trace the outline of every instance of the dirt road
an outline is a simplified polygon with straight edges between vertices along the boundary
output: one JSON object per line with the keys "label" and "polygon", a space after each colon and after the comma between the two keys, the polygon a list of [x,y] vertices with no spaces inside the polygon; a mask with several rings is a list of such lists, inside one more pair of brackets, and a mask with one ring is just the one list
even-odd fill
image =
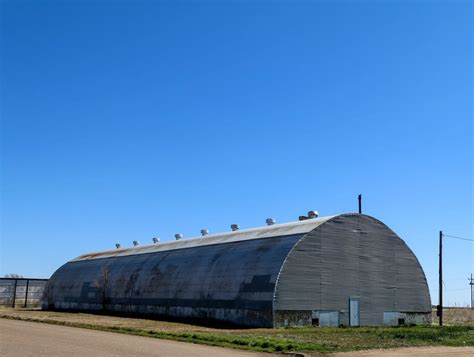
{"label": "dirt road", "polygon": [[386,357],[404,357],[408,356],[413,357],[445,357],[443,356],[452,357],[470,357],[474,356],[474,347],[410,347],[408,348],[404,348],[377,350],[362,351],[330,354],[331,357],[377,357],[381,356]]}
{"label": "dirt road", "polygon": [[199,345],[188,343],[99,331],[38,323],[0,319],[0,356],[7,356],[132,356],[156,356],[217,357],[223,356],[234,357],[240,356],[253,357],[269,356],[270,355],[222,348]]}
{"label": "dirt road", "polygon": [[[248,357],[267,357],[272,355],[208,346],[144,337],[92,330],[39,323],[4,319],[0,319],[0,355],[8,357],[17,356],[127,356],[212,357],[235,357],[239,356]],[[474,356],[474,348],[450,347],[411,347],[404,348],[362,351],[332,354],[327,356],[336,357],[401,357],[408,356],[415,357],[442,356],[469,357]]]}

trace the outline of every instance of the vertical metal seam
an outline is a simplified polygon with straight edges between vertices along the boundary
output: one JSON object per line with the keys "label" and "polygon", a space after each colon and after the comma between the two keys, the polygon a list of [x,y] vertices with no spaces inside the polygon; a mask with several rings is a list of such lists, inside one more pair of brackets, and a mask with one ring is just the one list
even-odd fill
{"label": "vertical metal seam", "polygon": [[293,246],[289,251],[282,263],[278,272],[275,282],[275,286],[273,294],[272,303],[272,324],[274,328],[275,326],[275,301],[279,283],[281,273],[285,265],[287,260],[293,251],[296,247],[306,236],[309,232],[305,234],[304,234]]}

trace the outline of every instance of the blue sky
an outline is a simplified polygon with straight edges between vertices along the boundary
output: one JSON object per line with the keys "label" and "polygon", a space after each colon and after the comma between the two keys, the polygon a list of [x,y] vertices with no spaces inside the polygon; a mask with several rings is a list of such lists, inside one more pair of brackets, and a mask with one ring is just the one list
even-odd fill
{"label": "blue sky", "polygon": [[[437,300],[437,239],[440,228],[452,235],[473,238],[473,6],[469,1],[382,2],[342,1],[285,2],[265,1],[202,2],[118,1],[1,1],[2,230],[0,274],[15,273],[35,277],[48,277],[64,262],[86,252],[113,248],[116,241],[127,247],[134,239],[146,244],[154,235],[170,241],[178,231],[186,237],[196,236],[203,227],[213,232],[227,231],[232,222],[244,227],[261,226],[268,216],[280,222],[292,221],[312,208],[325,215],[357,211],[357,194],[364,194],[364,212],[377,217],[394,229],[417,254],[428,278],[434,304]],[[473,270],[473,243],[448,239],[445,244],[445,298],[448,304],[468,304],[470,294],[467,278]]]}

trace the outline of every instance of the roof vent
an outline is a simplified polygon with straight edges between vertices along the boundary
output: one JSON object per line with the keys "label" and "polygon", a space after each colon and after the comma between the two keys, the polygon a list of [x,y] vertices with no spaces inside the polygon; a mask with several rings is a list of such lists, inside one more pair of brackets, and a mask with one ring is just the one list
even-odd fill
{"label": "roof vent", "polygon": [[309,211],[308,214],[308,218],[310,219],[317,218],[319,215],[317,211]]}
{"label": "roof vent", "polygon": [[140,242],[136,240],[134,240],[133,243],[134,246],[136,246],[140,245]]}
{"label": "roof vent", "polygon": [[237,224],[231,224],[231,227],[232,231],[236,231],[239,230],[239,225]]}
{"label": "roof vent", "polygon": [[210,232],[206,229],[202,229],[201,231],[201,235],[204,236],[208,235],[209,233]]}
{"label": "roof vent", "polygon": [[303,221],[308,219],[308,217],[306,216],[299,216],[299,221]]}
{"label": "roof vent", "polygon": [[266,220],[266,224],[269,226],[273,225],[277,222],[272,218],[267,218]]}
{"label": "roof vent", "polygon": [[153,238],[152,239],[152,240],[154,244],[159,243],[160,240],[159,237],[155,237]]}
{"label": "roof vent", "polygon": [[182,239],[183,237],[183,235],[178,233],[176,234],[175,235],[175,239],[178,240]]}
{"label": "roof vent", "polygon": [[120,243],[116,243],[115,245],[116,249],[120,249],[121,248],[121,244]]}

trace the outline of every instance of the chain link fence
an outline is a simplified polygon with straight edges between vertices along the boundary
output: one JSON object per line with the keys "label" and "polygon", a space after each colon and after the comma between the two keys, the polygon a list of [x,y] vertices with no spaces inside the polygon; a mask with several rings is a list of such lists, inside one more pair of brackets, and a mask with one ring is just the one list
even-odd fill
{"label": "chain link fence", "polygon": [[22,307],[24,308],[29,307],[33,308],[37,307],[41,307],[41,302],[48,279],[24,278],[0,278],[0,306],[13,307]]}

